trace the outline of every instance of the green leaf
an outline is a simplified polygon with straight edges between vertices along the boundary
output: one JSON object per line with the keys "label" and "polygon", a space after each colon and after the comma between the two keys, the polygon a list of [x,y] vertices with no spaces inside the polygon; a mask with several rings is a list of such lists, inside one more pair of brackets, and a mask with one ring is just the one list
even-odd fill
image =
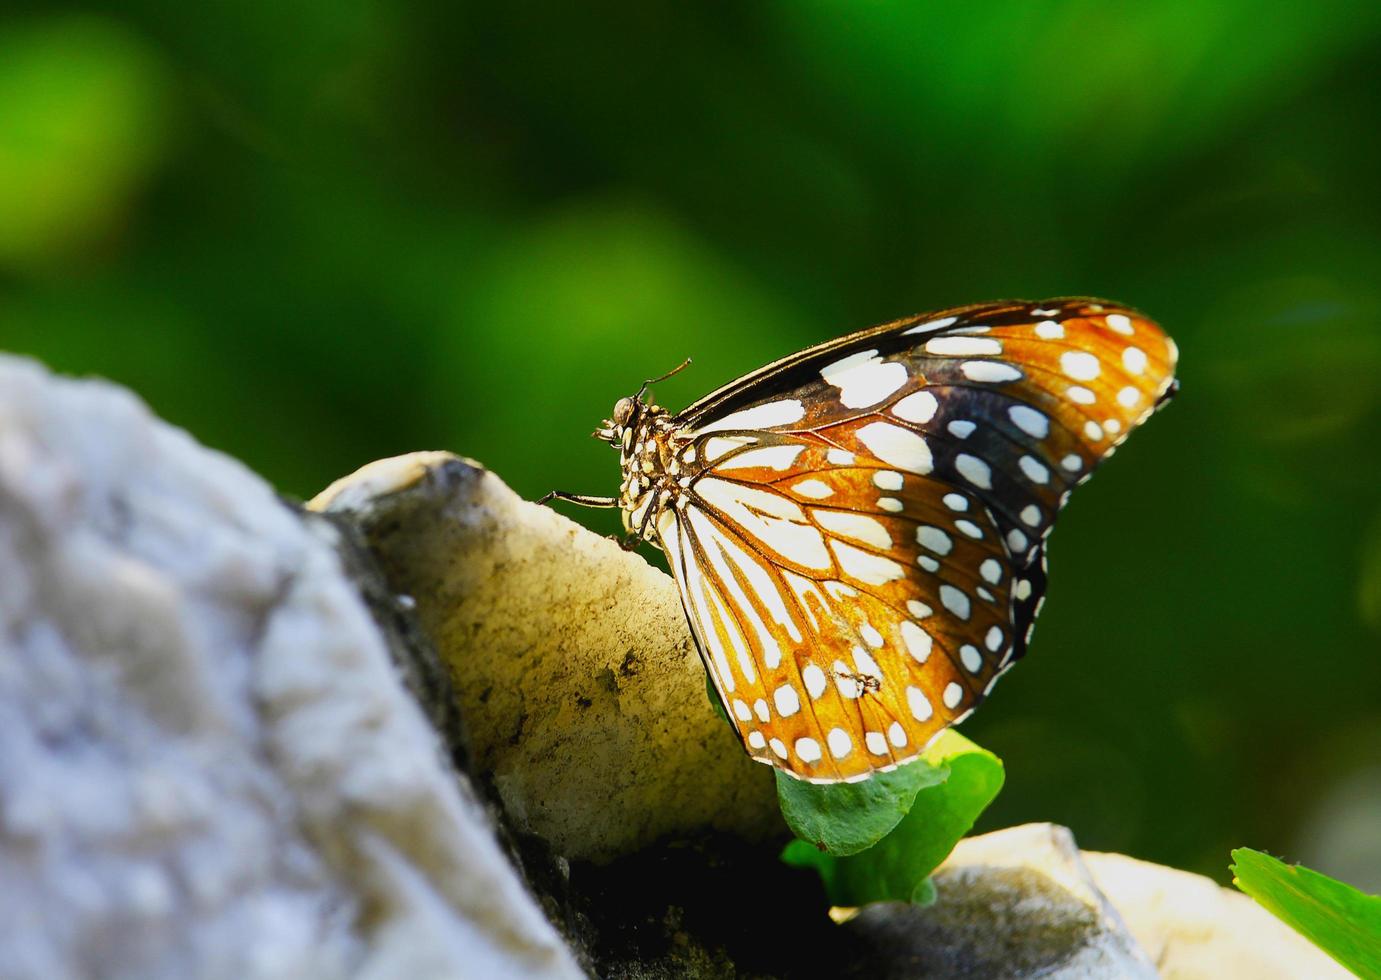
{"label": "green leaf", "polygon": [[921,789],[941,783],[948,777],[948,770],[931,762],[928,753],[915,761],[856,783],[814,784],[795,779],[776,769],[778,797],[782,814],[794,834],[811,849],[841,856],[854,854],[869,848],[884,837],[905,817]]}
{"label": "green leaf", "polygon": [[1304,867],[1288,865],[1266,854],[1246,848],[1232,850],[1234,884],[1273,914],[1311,941],[1345,968],[1364,978],[1381,978],[1381,896],[1368,895],[1351,886]]}
{"label": "green leaf", "polygon": [[934,890],[928,878],[999,792],[1004,780],[1004,769],[997,757],[955,732],[948,731],[938,738],[915,765],[926,765],[931,772],[948,771],[948,779],[920,789],[905,816],[878,843],[860,852],[824,853],[803,840],[792,841],[783,852],[782,859],[792,866],[814,868],[820,875],[832,905],[856,906],[876,901],[897,900],[928,904],[934,900]]}

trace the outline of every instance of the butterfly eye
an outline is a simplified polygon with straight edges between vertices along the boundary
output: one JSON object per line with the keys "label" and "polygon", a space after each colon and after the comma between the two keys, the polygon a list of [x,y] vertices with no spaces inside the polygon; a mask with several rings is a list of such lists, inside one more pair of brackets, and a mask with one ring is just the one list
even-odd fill
{"label": "butterfly eye", "polygon": [[634,402],[632,398],[624,397],[618,400],[614,407],[612,421],[617,426],[622,426],[627,423],[632,414],[634,406]]}

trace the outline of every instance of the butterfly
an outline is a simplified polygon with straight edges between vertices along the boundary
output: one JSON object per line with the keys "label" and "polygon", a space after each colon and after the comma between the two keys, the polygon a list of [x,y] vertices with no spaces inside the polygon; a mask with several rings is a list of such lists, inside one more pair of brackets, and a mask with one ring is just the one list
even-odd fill
{"label": "butterfly", "polygon": [[1045,540],[1070,491],[1175,392],[1176,346],[1155,323],[1129,308],[1091,298],[979,304],[901,319],[808,348],[731,382],[674,415],[645,396],[655,379],[619,402],[594,436],[618,448],[624,477],[617,498],[555,492],[545,497],[620,509],[631,542],[651,541],[664,551],[708,675],[749,756],[799,779],[820,783],[858,781],[916,759],[935,735],[968,716],[1027,647],[1046,586]]}

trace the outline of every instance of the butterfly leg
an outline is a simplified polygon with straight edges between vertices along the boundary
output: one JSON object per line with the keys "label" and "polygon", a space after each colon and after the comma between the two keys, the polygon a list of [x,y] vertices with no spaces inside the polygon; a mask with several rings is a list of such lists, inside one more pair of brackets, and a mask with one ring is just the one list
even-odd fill
{"label": "butterfly leg", "polygon": [[619,541],[621,548],[626,551],[634,551],[646,540],[655,515],[659,512],[665,491],[658,490],[650,503],[644,508],[643,517],[637,530],[622,537]]}

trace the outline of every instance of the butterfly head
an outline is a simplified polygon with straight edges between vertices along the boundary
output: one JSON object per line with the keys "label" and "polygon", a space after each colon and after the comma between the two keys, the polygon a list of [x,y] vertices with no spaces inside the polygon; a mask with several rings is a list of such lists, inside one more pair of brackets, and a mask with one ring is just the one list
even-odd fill
{"label": "butterfly head", "polygon": [[610,418],[603,420],[601,426],[592,433],[593,438],[618,446],[622,440],[624,432],[632,430],[635,426],[635,419],[646,407],[638,395],[620,398],[616,403]]}
{"label": "butterfly head", "polygon": [[669,458],[672,417],[665,408],[644,398],[645,386],[635,394],[618,400],[611,414],[593,433],[594,438],[607,442],[619,450],[623,478],[619,499],[625,526],[632,533],[649,535],[652,529],[649,516],[655,518],[656,511],[676,496],[675,479],[679,474],[681,461]]}

